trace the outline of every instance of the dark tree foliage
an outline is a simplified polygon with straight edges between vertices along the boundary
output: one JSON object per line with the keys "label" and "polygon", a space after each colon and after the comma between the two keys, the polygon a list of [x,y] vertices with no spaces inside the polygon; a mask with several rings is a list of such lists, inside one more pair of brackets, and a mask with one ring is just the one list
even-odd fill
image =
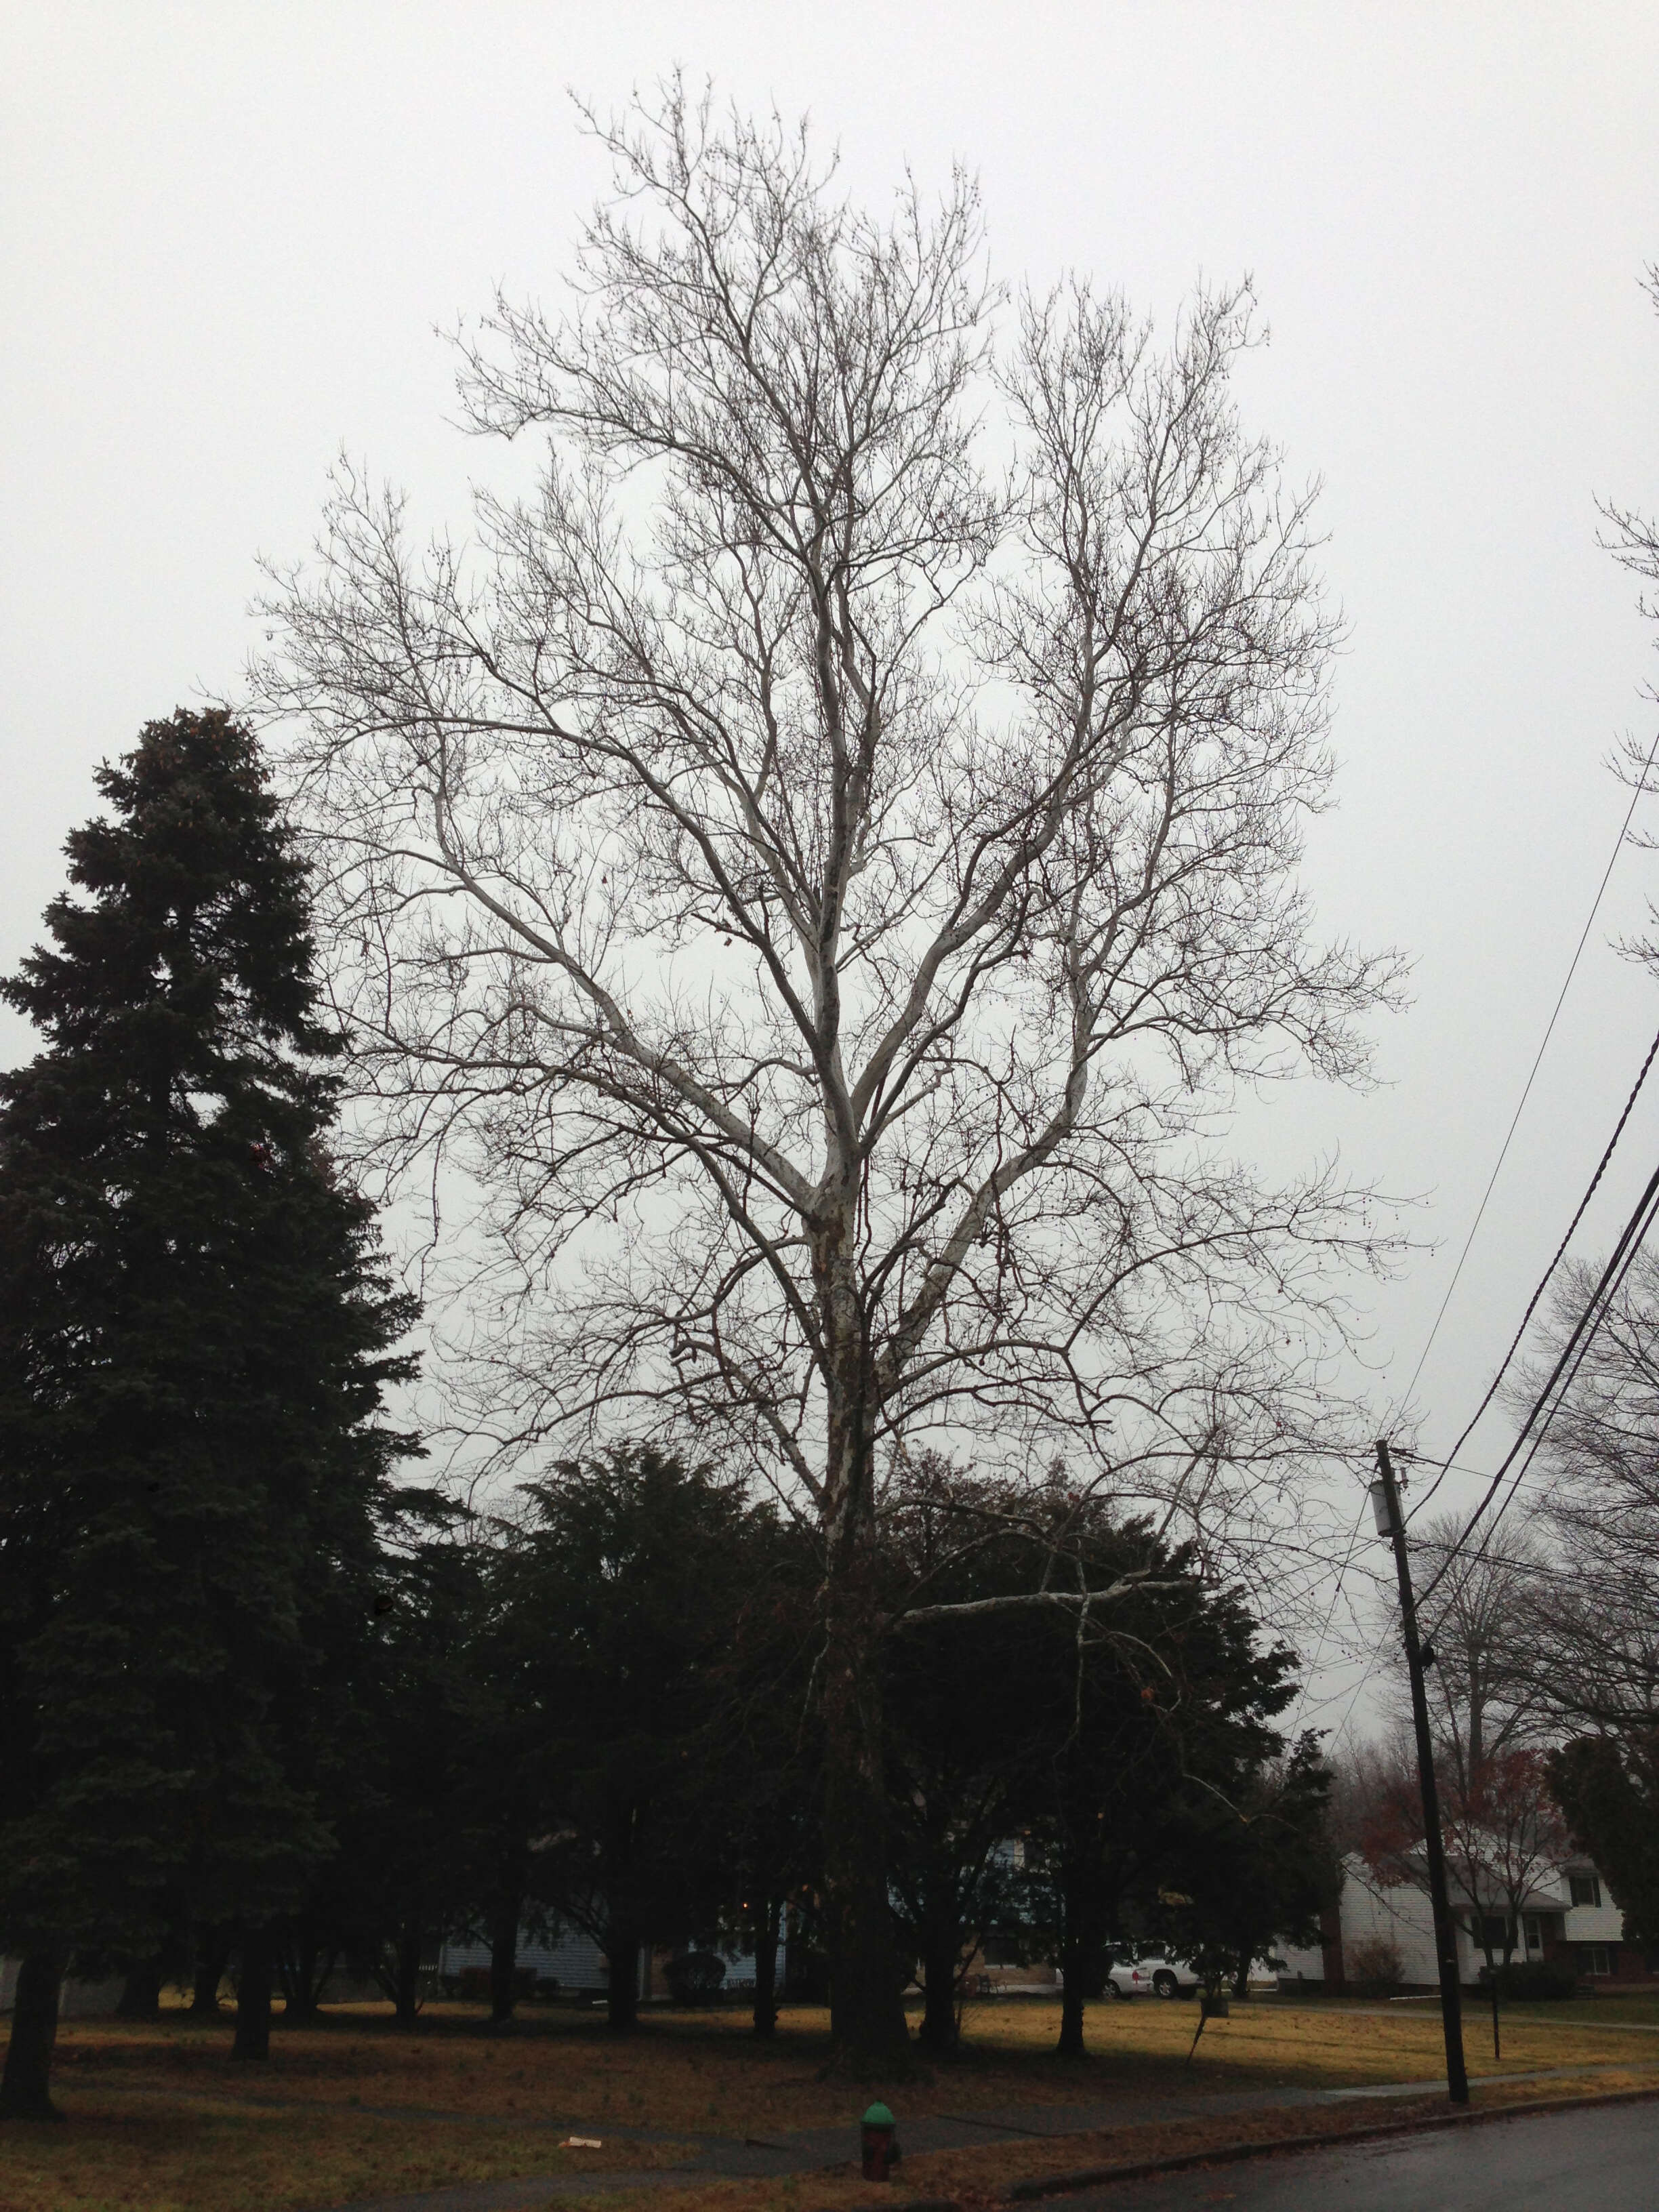
{"label": "dark tree foliage", "polygon": [[278,1974],[294,2017],[313,2012],[329,1976],[339,1966],[380,1982],[402,2027],[413,2027],[421,2006],[421,1959],[434,1937],[463,1918],[475,1881],[467,1851],[471,1781],[478,1755],[479,1694],[473,1645],[489,1559],[484,1547],[442,1530],[445,1515],[429,1497],[404,1492],[412,1509],[384,1547],[370,1631],[360,1642],[327,1761],[325,1800],[337,1848],[313,1873],[301,1903],[279,1927]]}
{"label": "dark tree foliage", "polygon": [[[220,711],[147,726],[134,752],[97,775],[109,811],[70,837],[70,890],[47,909],[48,938],[3,989],[46,1035],[45,1050],[0,1081],[0,1935],[42,1960],[89,1944],[153,1956],[182,1903],[193,1922],[240,1927],[250,2049],[260,2047],[258,1990],[269,1931],[332,1847],[317,1747],[377,1583],[375,1522],[392,1508],[391,1463],[409,1444],[382,1420],[382,1394],[411,1368],[395,1350],[416,1310],[389,1285],[368,1205],[336,1177],[327,1155],[342,1040],[319,1019],[304,872],[266,785],[254,738]],[[14,2033],[6,2092],[15,2109],[31,2097]]]}
{"label": "dark tree foliage", "polygon": [[788,1923],[822,1939],[821,1721],[811,1694],[821,1633],[822,1559],[810,1531],[769,1510],[752,1510],[735,1534],[743,1555],[740,1575],[723,1577],[719,1590],[727,1614],[706,1679],[708,1704],[690,1748],[692,1793],[689,1804],[688,1847],[712,1873],[714,1891],[723,1895],[720,1926],[756,1959],[753,2031],[763,2040],[774,2036],[778,2010],[777,1959]]}
{"label": "dark tree foliage", "polygon": [[1189,1846],[1194,1821],[1208,1822],[1217,1791],[1235,1804],[1244,1783],[1284,1747],[1271,1723],[1294,1697],[1293,1656],[1281,1647],[1261,1648],[1256,1622],[1238,1598],[1206,1583],[1187,1548],[1165,1549],[1144,1526],[1115,1528],[1103,1516],[1089,1540],[1097,1573],[1141,1566],[1158,1584],[1115,1608],[1095,1644],[1049,1620],[1035,1625],[1030,1664],[1034,1703],[1045,1746],[1045,1766],[1034,1805],[1031,1861],[1045,1881],[1065,1983],[1059,2050],[1073,2057],[1084,2053],[1084,2000],[1103,1989],[1108,1950],[1127,1902],[1152,1918],[1171,1863]]}
{"label": "dark tree foliage", "polygon": [[[988,1935],[1025,1918],[1025,1881],[1010,1843],[1029,1823],[1045,1750],[1030,1701],[1031,1623],[1016,1613],[951,1616],[889,1638],[884,1666],[892,1878],[902,1952],[915,1961],[925,1998],[920,2040],[938,2054],[957,2045],[963,1974]],[[910,1471],[888,1524],[893,1579],[940,1603],[983,1601],[1030,1588],[1032,1547],[1021,1525],[1029,1506],[1010,1528],[1008,1496],[955,1473],[942,1459],[923,1455]]]}
{"label": "dark tree foliage", "polygon": [[465,1685],[459,1697],[467,1733],[457,1765],[462,1796],[456,1839],[459,1863],[465,1870],[468,1925],[481,1929],[489,1943],[491,2015],[497,2025],[511,2018],[516,2003],[515,1965],[519,1934],[530,1893],[532,1849],[557,1825],[554,1741],[563,1727],[563,1717],[548,1706],[565,1621],[545,1608],[559,1601],[549,1585],[550,1548],[541,1545],[532,1568],[516,1529],[484,1531],[477,1548],[477,1587],[467,1632]]}
{"label": "dark tree foliage", "polygon": [[504,1620],[497,1649],[511,1664],[522,1705],[536,1717],[550,1824],[538,1815],[527,1881],[538,1899],[595,1935],[609,1960],[609,2019],[613,2029],[628,2031],[636,2021],[640,1950],[646,1940],[678,1942],[719,1916],[725,1872],[690,1844],[701,1831],[702,1769],[695,1753],[739,1608],[756,1516],[739,1486],[649,1445],[616,1447],[588,1462],[562,1464],[550,1480],[526,1488],[523,1523],[512,1533],[496,1571]]}
{"label": "dark tree foliage", "polygon": [[1630,1732],[1621,1739],[1604,1735],[1578,1738],[1547,1755],[1547,1780],[1575,1843],[1600,1869],[1623,1915],[1623,1934],[1626,1942],[1659,1947],[1659,1729]]}
{"label": "dark tree foliage", "polygon": [[[1209,1848],[1236,1850],[1249,1803],[1285,1747],[1272,1723],[1294,1697],[1293,1656],[1282,1647],[1261,1648],[1256,1623],[1239,1599],[1206,1583],[1190,1548],[1165,1546],[1146,1523],[1117,1522],[1108,1510],[1057,1478],[1040,1498],[1014,1493],[929,1462],[921,1464],[894,1524],[905,1557],[894,1565],[927,1601],[989,1607],[935,1617],[890,1639],[886,1686],[888,1728],[896,1747],[890,1789],[896,1890],[927,1989],[923,2039],[938,2050],[954,2042],[957,1984],[968,1953],[1005,1913],[1024,1921],[1032,1946],[1055,1956],[1064,1972],[1060,2051],[1084,2054],[1084,2002],[1102,1990],[1109,1948],[1127,1909],[1152,1922],[1174,1866]],[[1098,1612],[997,1601],[1042,1585],[1065,1589],[1127,1588]]]}
{"label": "dark tree foliage", "polygon": [[1304,1732],[1281,1759],[1263,1759],[1259,1750],[1246,1754],[1226,1777],[1230,1795],[1188,1790],[1175,1807],[1160,1864],[1160,1892],[1155,1919],[1174,1951],[1192,1961],[1212,1987],[1231,1981],[1235,1995],[1247,1996],[1251,1961],[1270,1956],[1275,1942],[1312,1943],[1317,1937],[1319,1912],[1340,1886],[1340,1874],[1328,1843],[1326,1817],[1331,1780],[1316,1735]]}

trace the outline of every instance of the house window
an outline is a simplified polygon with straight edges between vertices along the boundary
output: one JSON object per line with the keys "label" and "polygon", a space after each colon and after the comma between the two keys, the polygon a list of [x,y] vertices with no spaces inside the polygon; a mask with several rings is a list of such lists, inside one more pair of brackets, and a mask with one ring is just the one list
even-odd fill
{"label": "house window", "polygon": [[1528,1954],[1541,1954],[1544,1942],[1542,1917],[1539,1914],[1524,1915],[1523,1923],[1524,1946]]}
{"label": "house window", "polygon": [[1578,1947],[1581,1971],[1589,1976],[1598,1978],[1609,1978],[1613,1972],[1611,1956],[1613,1947],[1605,1944],[1584,1944]]}
{"label": "house window", "polygon": [[982,1948],[982,1964],[988,1968],[1004,1968],[1018,1966],[1025,1963],[1023,1954],[1024,1947],[1019,1931],[1005,1929],[988,1932]]}
{"label": "house window", "polygon": [[1594,1875],[1574,1875],[1570,1876],[1571,1895],[1573,1906],[1600,1906],[1602,1901],[1599,1877]]}
{"label": "house window", "polygon": [[1503,1916],[1486,1915],[1482,1920],[1482,1948],[1500,1957],[1508,1948],[1508,1923]]}

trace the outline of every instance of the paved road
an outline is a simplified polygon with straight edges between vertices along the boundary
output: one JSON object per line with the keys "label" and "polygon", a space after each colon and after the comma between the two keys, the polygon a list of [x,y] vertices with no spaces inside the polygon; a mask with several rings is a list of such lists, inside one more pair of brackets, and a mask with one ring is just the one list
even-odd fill
{"label": "paved road", "polygon": [[1436,2131],[1407,2139],[1277,2157],[1136,2183],[1108,2185],[1060,2200],[1065,2207],[1099,2207],[1101,2212],[1653,2212],[1659,2204],[1659,2103],[1644,2102]]}

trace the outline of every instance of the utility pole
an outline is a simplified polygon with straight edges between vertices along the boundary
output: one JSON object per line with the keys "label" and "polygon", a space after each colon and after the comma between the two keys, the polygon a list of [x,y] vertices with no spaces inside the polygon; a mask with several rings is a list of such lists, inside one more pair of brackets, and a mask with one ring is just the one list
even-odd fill
{"label": "utility pole", "polygon": [[1419,1762],[1428,1873],[1437,1961],[1450,2103],[1464,2106],[1470,2100],[1462,2041],[1461,1994],[1455,1931],[1448,1893],[1421,1649],[1402,1516],[1389,1444],[1378,1438],[1376,1447],[1379,1478],[1370,1492],[1378,1533],[1391,1539],[1395,1559]]}

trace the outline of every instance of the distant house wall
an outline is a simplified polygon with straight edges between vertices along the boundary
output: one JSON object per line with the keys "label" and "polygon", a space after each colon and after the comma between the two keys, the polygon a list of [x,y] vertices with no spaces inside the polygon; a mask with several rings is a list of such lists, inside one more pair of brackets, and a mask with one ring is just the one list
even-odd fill
{"label": "distant house wall", "polygon": [[[565,1990],[603,1989],[608,1981],[608,1967],[602,1949],[593,1938],[576,1929],[562,1927],[553,1942],[537,1939],[520,1929],[515,1960],[518,1966],[533,1971],[538,1979],[553,1978]],[[437,1970],[441,1977],[458,1976],[467,1970],[488,1969],[491,1961],[490,1946],[482,1940],[444,1942],[438,1952]]]}
{"label": "distant house wall", "polygon": [[1318,1984],[1329,1980],[1326,1954],[1322,1947],[1291,1945],[1280,1942],[1274,1947],[1274,1955],[1285,1962],[1279,1979],[1285,1984],[1307,1983]]}
{"label": "distant house wall", "polygon": [[1387,1940],[1398,1946],[1405,1984],[1431,1988],[1437,1984],[1439,1977],[1431,1901],[1425,1889],[1411,1882],[1386,1887],[1358,1863],[1351,1861],[1346,1870],[1340,1908],[1340,1939],[1345,1978],[1351,1978],[1356,1947],[1367,1941]]}
{"label": "distant house wall", "polygon": [[[59,2014],[61,2020],[112,2014],[122,1994],[125,1981],[119,1977],[94,1982],[66,1978],[60,1988]],[[0,2014],[9,2014],[14,2008],[19,1960],[8,1957],[0,1960]]]}
{"label": "distant house wall", "polygon": [[[1659,1953],[1623,1941],[1622,1915],[1594,1867],[1580,1859],[1541,1877],[1523,1906],[1511,1959],[1563,1964],[1584,1978],[1589,1985],[1650,1986],[1659,1980]],[[1340,1909],[1340,1948],[1345,1965],[1351,1961],[1354,1947],[1369,1937],[1388,1937],[1399,1946],[1406,1984],[1431,1989],[1438,1978],[1431,1902],[1420,1880],[1387,1886],[1357,1856],[1347,1861]],[[1486,1949],[1468,1929],[1460,1924],[1457,1939],[1460,1978],[1465,1985],[1477,1984],[1486,1971]],[[1573,1903],[1573,1877],[1595,1886],[1601,1902]],[[1504,1915],[1503,1900],[1494,1899],[1490,1909],[1494,1917]],[[1466,1920],[1467,1911],[1454,1897],[1454,1911]]]}
{"label": "distant house wall", "polygon": [[[533,1972],[538,1980],[554,1979],[562,1990],[604,1990],[608,1984],[609,1966],[605,1954],[596,1939],[574,1928],[562,1927],[550,1942],[520,1929],[515,1958],[517,1967]],[[439,1948],[436,1969],[441,1978],[458,1977],[465,1972],[489,1969],[491,1957],[489,1945],[482,1940],[447,1942]],[[754,1986],[756,1961],[752,1952],[720,1952],[726,1965],[725,1989],[732,1990]],[[660,1994],[666,1987],[665,1970],[670,1953],[641,1951],[641,1994]],[[781,1990],[785,1969],[784,1947],[781,1941],[777,1954],[776,1986]]]}

